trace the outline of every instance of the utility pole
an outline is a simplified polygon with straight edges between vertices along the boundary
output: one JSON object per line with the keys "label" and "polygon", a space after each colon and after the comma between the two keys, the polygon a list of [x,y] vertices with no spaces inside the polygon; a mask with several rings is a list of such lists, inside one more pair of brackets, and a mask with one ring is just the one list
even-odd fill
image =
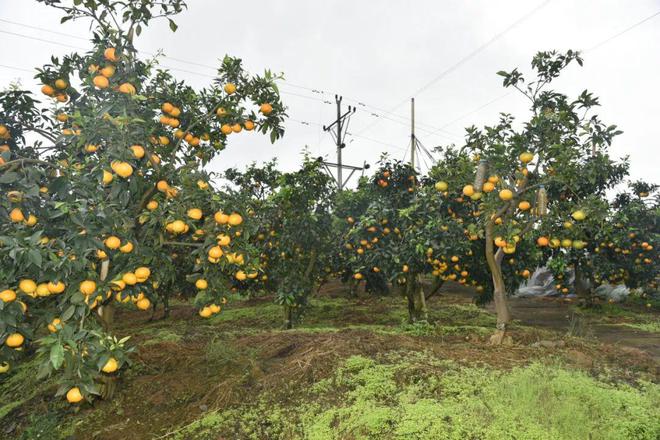
{"label": "utility pole", "polygon": [[410,142],[411,148],[410,155],[411,165],[414,171],[415,167],[415,154],[417,146],[417,140],[415,134],[415,102],[414,97],[411,100],[411,144]]}
{"label": "utility pole", "polygon": [[[328,126],[323,125],[323,130],[330,133],[334,140],[337,148],[337,162],[333,163],[325,161],[321,158],[318,160],[323,163],[328,173],[336,181],[338,189],[342,190],[355,171],[365,170],[370,167],[366,163],[361,167],[352,166],[343,164],[342,159],[342,149],[346,147],[344,140],[350,118],[356,111],[356,107],[348,106],[348,111],[342,114],[341,104],[343,100],[341,96],[335,95],[335,99],[337,108],[336,120]],[[346,179],[343,178],[343,169],[352,170]],[[330,167],[337,169],[336,178],[331,171]]]}
{"label": "utility pole", "polygon": [[[436,160],[428,150],[416,136],[415,131],[415,98],[411,98],[411,122],[410,147],[410,165],[414,171],[418,165],[421,169],[421,163],[428,167],[427,158],[432,166]],[[406,156],[408,153],[406,149]]]}

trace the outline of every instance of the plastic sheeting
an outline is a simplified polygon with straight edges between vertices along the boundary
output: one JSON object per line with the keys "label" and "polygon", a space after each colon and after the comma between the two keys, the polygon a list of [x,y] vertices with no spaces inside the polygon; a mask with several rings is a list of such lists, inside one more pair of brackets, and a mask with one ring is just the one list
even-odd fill
{"label": "plastic sheeting", "polygon": [[[514,292],[512,296],[517,297],[545,297],[560,296],[563,294],[557,290],[555,286],[557,284],[552,272],[545,267],[536,268],[530,278],[521,283],[518,289]],[[597,287],[594,292],[595,296],[609,301],[618,302],[624,301],[630,294],[630,289],[624,285],[616,285],[604,284]],[[561,280],[563,285],[573,286],[575,279],[575,274],[571,271],[567,280]],[[572,294],[562,296],[575,296],[576,295]]]}

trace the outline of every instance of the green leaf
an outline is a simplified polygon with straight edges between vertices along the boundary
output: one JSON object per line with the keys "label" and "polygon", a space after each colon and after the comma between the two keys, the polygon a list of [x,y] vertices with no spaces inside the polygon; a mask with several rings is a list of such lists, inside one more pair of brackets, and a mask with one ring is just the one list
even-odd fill
{"label": "green leaf", "polygon": [[18,173],[12,172],[7,172],[0,175],[0,183],[7,184],[17,181],[19,176]]}
{"label": "green leaf", "polygon": [[40,252],[34,249],[30,249],[28,252],[28,259],[31,263],[40,268],[42,264],[42,257]]}
{"label": "green leaf", "polygon": [[65,311],[62,315],[61,319],[64,321],[66,321],[72,317],[75,312],[76,308],[75,305],[70,305]]}
{"label": "green leaf", "polygon": [[178,27],[175,22],[171,19],[167,19],[169,20],[169,25],[170,29],[175,33],[178,28]]}
{"label": "green leaf", "polygon": [[54,368],[57,369],[61,366],[64,360],[64,349],[59,343],[52,346],[50,352],[50,361]]}

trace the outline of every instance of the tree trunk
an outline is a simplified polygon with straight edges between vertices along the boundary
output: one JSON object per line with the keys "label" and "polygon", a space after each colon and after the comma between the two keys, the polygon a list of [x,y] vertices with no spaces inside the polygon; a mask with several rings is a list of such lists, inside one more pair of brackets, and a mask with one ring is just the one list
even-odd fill
{"label": "tree trunk", "polygon": [[416,311],[416,319],[423,321],[428,321],[428,313],[426,305],[426,299],[422,283],[420,282],[419,275],[416,274],[411,276],[413,289],[417,298]]}
{"label": "tree trunk", "polygon": [[501,264],[504,256],[502,249],[498,249],[495,254],[493,239],[493,222],[489,220],[486,226],[486,259],[492,277],[494,290],[493,295],[497,319],[496,332],[491,338],[491,343],[498,345],[502,343],[504,339],[507,325],[511,320],[511,315],[507,300],[506,290],[503,276],[501,268]]}
{"label": "tree trunk", "polygon": [[436,278],[430,292],[426,295],[425,296],[425,300],[428,301],[429,299],[437,294],[444,284],[444,282],[441,278],[437,277]]}
{"label": "tree trunk", "polygon": [[283,306],[284,316],[284,329],[292,329],[293,327],[293,312],[292,307],[288,306],[289,305],[285,305]]}
{"label": "tree trunk", "polygon": [[575,289],[576,294],[582,306],[587,307],[593,307],[594,303],[591,289],[589,280],[585,279],[584,273],[582,270],[580,261],[575,264],[575,279],[574,283]]}

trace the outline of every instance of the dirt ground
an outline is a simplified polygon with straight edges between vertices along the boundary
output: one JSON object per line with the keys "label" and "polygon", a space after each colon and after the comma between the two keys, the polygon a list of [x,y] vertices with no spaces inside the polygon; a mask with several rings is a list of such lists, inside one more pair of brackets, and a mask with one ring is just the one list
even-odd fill
{"label": "dirt ground", "polygon": [[[40,386],[36,396],[6,415],[15,422],[4,431],[5,438],[25,438],[25,431],[45,422],[34,414],[47,414],[57,421],[59,430],[72,432],[64,438],[113,440],[158,438],[174,431],[176,427],[196,420],[208,411],[250,401],[263,392],[279,393],[283,402],[298,390],[330,375],[339,362],[355,354],[376,358],[392,351],[403,352],[426,351],[441,359],[449,359],[464,365],[487,365],[500,369],[508,369],[533,362],[559,358],[568,365],[596,373],[601,370],[615,371],[620,379],[634,381],[640,374],[656,382],[660,376],[660,342],[657,334],[603,324],[595,318],[582,318],[582,335],[567,337],[573,311],[570,305],[554,301],[527,299],[512,300],[513,315],[519,321],[511,329],[513,344],[493,348],[487,342],[494,318],[489,308],[481,309],[471,306],[474,296],[470,290],[448,284],[428,304],[434,327],[408,330],[404,325],[405,307],[403,300],[395,295],[383,299],[362,295],[349,299],[345,286],[333,282],[322,289],[297,329],[281,331],[280,309],[267,297],[227,304],[226,310],[215,318],[201,322],[191,305],[175,304],[170,319],[148,322],[146,314],[125,307],[117,311],[118,335],[135,334],[132,342],[137,348],[132,365],[118,379],[118,390],[114,399],[83,406],[77,413],[60,401],[53,404],[54,389]],[[3,400],[17,397],[8,395]]]}

